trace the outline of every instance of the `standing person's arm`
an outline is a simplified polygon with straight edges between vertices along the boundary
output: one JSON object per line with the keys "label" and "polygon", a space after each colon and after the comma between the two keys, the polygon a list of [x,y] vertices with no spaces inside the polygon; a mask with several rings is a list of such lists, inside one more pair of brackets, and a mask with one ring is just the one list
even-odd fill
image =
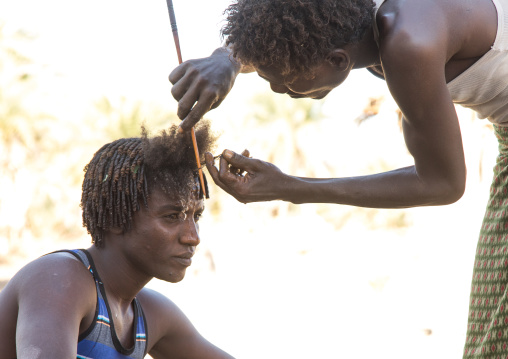
{"label": "standing person's arm", "polygon": [[[446,31],[446,19],[434,16],[432,28],[422,29],[424,21],[411,20],[411,13],[404,24],[399,17],[398,29],[383,38],[380,49],[385,78],[392,94],[404,115],[403,126],[404,137],[409,151],[414,158],[415,165],[383,173],[358,177],[323,179],[300,178],[287,175],[269,163],[226,152],[221,159],[219,169],[215,168],[212,157],[207,154],[207,167],[216,184],[242,202],[274,200],[283,200],[295,203],[334,203],[368,207],[391,208],[447,204],[458,200],[464,192],[466,171],[459,124],[453,103],[447,88],[444,72],[448,54]],[[229,164],[247,172],[243,177],[228,171]]]}
{"label": "standing person's arm", "polygon": [[171,72],[169,76],[169,80],[173,85],[171,92],[173,96],[178,102],[178,108],[177,115],[182,121],[180,126],[182,130],[187,131],[195,124],[210,110],[218,107],[225,98],[233,86],[236,78],[239,73],[244,73],[253,72],[252,68],[243,65],[232,57],[230,51],[226,46],[215,50],[210,57],[185,61]]}

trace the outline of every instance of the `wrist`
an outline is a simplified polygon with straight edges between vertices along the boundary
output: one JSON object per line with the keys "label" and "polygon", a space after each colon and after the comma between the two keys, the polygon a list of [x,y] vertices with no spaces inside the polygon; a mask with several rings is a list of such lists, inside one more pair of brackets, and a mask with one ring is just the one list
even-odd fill
{"label": "wrist", "polygon": [[281,200],[295,204],[300,204],[305,202],[302,197],[302,189],[301,187],[302,183],[301,178],[294,176],[285,174],[284,180],[280,182],[281,186],[280,193],[281,193],[280,200]]}
{"label": "wrist", "polygon": [[231,66],[232,71],[233,71],[236,75],[241,72],[242,68],[242,64],[232,56],[231,50],[227,47],[222,47],[218,48],[212,52],[211,56],[219,56],[224,58]]}

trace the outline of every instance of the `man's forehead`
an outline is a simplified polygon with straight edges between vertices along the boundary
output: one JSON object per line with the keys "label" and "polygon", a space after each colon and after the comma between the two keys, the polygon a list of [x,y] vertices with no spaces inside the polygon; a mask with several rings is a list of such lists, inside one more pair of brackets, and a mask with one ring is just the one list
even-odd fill
{"label": "man's forehead", "polygon": [[286,75],[282,75],[282,70],[278,69],[274,66],[259,66],[255,68],[259,76],[270,82],[282,85],[289,85],[297,81],[305,75],[294,73]]}
{"label": "man's forehead", "polygon": [[204,208],[204,200],[198,198],[199,193],[193,190],[181,192],[177,191],[173,191],[166,193],[161,190],[157,189],[152,192],[149,201],[149,207],[153,207],[153,209],[162,209],[166,208],[181,211],[196,210],[200,208]]}

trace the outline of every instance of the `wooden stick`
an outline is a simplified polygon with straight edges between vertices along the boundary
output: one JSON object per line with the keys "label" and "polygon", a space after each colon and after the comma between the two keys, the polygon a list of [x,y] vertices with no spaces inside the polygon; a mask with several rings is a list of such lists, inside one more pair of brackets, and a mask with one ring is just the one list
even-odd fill
{"label": "wooden stick", "polygon": [[[177,53],[179,64],[183,63],[181,52],[175,14],[173,5],[172,0],[167,0],[167,4],[170,20],[173,36]],[[196,139],[194,127],[191,127],[191,135],[195,156],[198,169],[200,183],[204,198],[207,198],[206,187],[205,188],[204,178],[202,170],[199,156],[199,152]]]}

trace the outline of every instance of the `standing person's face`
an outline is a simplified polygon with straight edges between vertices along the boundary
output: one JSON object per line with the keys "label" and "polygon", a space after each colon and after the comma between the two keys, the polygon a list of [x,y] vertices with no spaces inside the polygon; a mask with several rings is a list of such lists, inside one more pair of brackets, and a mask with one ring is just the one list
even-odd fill
{"label": "standing person's face", "polygon": [[303,98],[322,99],[332,90],[341,84],[348,76],[350,69],[339,69],[328,61],[323,61],[313,72],[313,77],[309,79],[302,75],[288,81],[273,67],[258,67],[256,70],[259,76],[268,81],[272,90],[277,93],[287,94],[293,98]]}
{"label": "standing person's face", "polygon": [[191,193],[187,199],[180,198],[175,194],[167,194],[155,188],[150,195],[148,202],[148,208],[141,204],[141,209],[134,214],[131,229],[123,234],[125,242],[124,251],[130,260],[135,264],[136,268],[148,276],[175,283],[180,281],[184,278],[186,270],[191,264],[197,246],[200,242],[198,221],[204,210],[204,201],[198,199],[197,192]]}

